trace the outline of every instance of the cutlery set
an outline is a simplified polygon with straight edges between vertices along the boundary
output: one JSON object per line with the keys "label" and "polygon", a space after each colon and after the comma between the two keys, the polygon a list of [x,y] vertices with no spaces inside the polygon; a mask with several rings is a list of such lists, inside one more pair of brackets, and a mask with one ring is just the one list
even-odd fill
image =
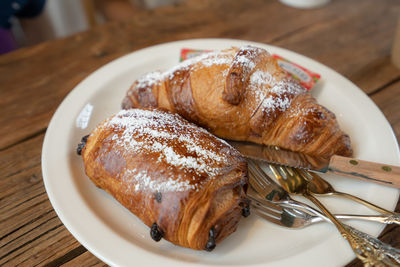
{"label": "cutlery set", "polygon": [[[336,191],[331,184],[315,173],[304,169],[287,167],[286,166],[268,163],[269,172],[266,171],[260,167],[263,162],[248,158],[249,182],[248,197],[251,201],[251,205],[255,214],[275,224],[293,229],[306,227],[315,223],[324,222],[332,223],[337,229],[345,240],[347,240],[356,256],[362,261],[365,266],[400,266],[400,250],[392,247],[369,235],[341,222],[341,220],[364,220],[377,222],[387,224],[400,224],[400,214],[387,210],[360,198],[346,193]],[[346,197],[380,213],[379,215],[333,214],[315,197],[328,195],[336,195]],[[296,195],[300,195],[309,200],[319,208],[319,211],[307,204],[291,198],[291,194]],[[274,176],[278,183],[270,177],[270,172]]]}

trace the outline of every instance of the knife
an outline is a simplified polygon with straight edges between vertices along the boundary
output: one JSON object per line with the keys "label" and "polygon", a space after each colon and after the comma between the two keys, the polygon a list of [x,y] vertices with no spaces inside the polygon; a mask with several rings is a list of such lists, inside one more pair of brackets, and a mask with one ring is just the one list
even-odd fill
{"label": "knife", "polygon": [[340,175],[372,182],[393,187],[400,188],[400,167],[386,164],[384,164],[335,155],[325,158],[291,151],[274,146],[268,146],[242,141],[234,141],[228,140],[227,142],[246,157],[271,163],[297,168],[301,168],[324,173],[328,172]]}

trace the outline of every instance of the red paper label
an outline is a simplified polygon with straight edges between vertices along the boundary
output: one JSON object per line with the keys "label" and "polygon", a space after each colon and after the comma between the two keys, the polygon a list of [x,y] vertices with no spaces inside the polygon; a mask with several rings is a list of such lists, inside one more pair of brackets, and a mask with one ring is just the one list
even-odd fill
{"label": "red paper label", "polygon": [[282,57],[278,55],[274,54],[273,53],[273,57],[276,58],[278,63],[280,67],[286,71],[295,79],[299,81],[301,85],[305,87],[308,91],[309,90],[317,83],[321,76],[317,73],[311,71],[301,66]]}
{"label": "red paper label", "polygon": [[185,60],[208,52],[212,52],[212,50],[200,50],[184,48],[185,49],[181,49],[180,57],[180,61],[184,61]]}

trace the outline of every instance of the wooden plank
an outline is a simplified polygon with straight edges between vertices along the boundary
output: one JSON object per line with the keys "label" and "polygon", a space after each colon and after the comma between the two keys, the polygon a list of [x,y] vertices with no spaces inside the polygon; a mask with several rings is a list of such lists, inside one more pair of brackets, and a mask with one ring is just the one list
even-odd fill
{"label": "wooden plank", "polygon": [[65,228],[54,211],[48,199],[43,183],[40,164],[41,156],[41,148],[44,137],[43,133],[35,137],[13,146],[0,152],[0,167],[2,171],[0,175],[0,266],[11,266],[19,265],[30,266],[57,263],[61,259],[67,261],[78,256],[86,251]]}
{"label": "wooden plank", "polygon": [[82,254],[70,261],[60,266],[66,267],[83,266],[90,266],[95,267],[108,266],[88,251]]}
{"label": "wooden plank", "polygon": [[348,2],[346,8],[356,11],[346,16],[338,16],[332,20],[318,23],[275,42],[278,45],[311,57],[341,73],[355,83],[367,93],[371,93],[388,83],[396,79],[400,78],[400,72],[390,62],[390,57],[393,39],[398,18],[400,11],[400,1],[382,1],[371,7],[367,1],[359,1],[353,5]]}
{"label": "wooden plank", "polygon": [[[25,238],[18,245],[18,249],[10,252],[0,259],[0,264],[11,266],[22,265],[29,266],[42,265],[51,262],[72,250],[80,245],[64,227],[59,222],[58,218],[55,218],[47,222],[43,225],[36,228]],[[25,240],[30,237],[29,241]]]}
{"label": "wooden plank", "polygon": [[371,98],[375,103],[381,110],[391,125],[397,138],[398,143],[400,143],[400,111],[399,113],[400,107],[400,81],[399,81],[372,95]]}
{"label": "wooden plank", "polygon": [[41,174],[40,158],[41,156],[41,146],[43,138],[43,134],[0,152],[0,167],[2,171],[0,179],[0,265],[6,265],[13,266],[19,264],[30,266],[50,262],[81,246],[66,229],[58,218],[51,205],[46,194]]}
{"label": "wooden plank", "polygon": [[2,171],[0,175],[0,265],[11,266],[19,264],[29,266],[57,263],[61,259],[68,261],[87,251],[72,236],[62,224],[49,202],[43,183],[40,164],[41,156],[41,149],[44,133],[0,152],[0,167]]}
{"label": "wooden plank", "polygon": [[[25,187],[21,190],[16,191],[12,194],[9,194],[2,198],[2,201],[0,209],[1,213],[0,222],[0,236],[2,237],[12,231],[32,221],[42,214],[50,212],[52,208],[48,200],[42,181],[32,186]],[[28,179],[33,174],[40,176],[40,167],[34,167],[16,176],[24,176]],[[41,213],[37,213],[39,209]],[[8,222],[14,222],[11,224]]]}
{"label": "wooden plank", "polygon": [[[0,171],[1,169],[0,177],[1,181],[0,186],[0,199],[2,194],[5,190],[11,186],[11,185],[5,182],[5,179],[10,176],[17,174],[17,173],[32,167],[35,166],[40,165],[41,161],[41,148],[44,137],[44,133],[20,144],[14,146],[8,149],[0,151]],[[12,181],[15,184],[20,182]]]}
{"label": "wooden plank", "polygon": [[[40,168],[41,152],[41,147],[44,136],[43,134],[32,139],[2,151],[0,151],[0,169],[2,170],[0,176],[0,209],[7,207],[11,210],[23,203],[30,197],[36,197],[31,193],[36,192],[35,194],[44,194]],[[0,221],[2,221],[6,213],[2,212],[0,215]],[[3,230],[6,228],[2,228],[0,232]]]}
{"label": "wooden plank", "polygon": [[[131,20],[124,23],[113,23],[100,26],[88,32],[81,33],[67,38],[44,43],[30,48],[26,48],[0,57],[0,113],[9,115],[0,117],[0,150],[44,130],[56,108],[71,89],[86,76],[102,65],[122,55],[142,47],[158,43],[180,39],[207,37],[222,37],[246,39],[263,42],[271,42],[303,53],[317,59],[338,70],[348,77],[360,77],[363,68],[379,65],[382,56],[387,56],[388,46],[387,38],[392,32],[392,19],[398,7],[398,2],[391,0],[368,0],[356,2],[357,8],[346,8],[352,4],[347,0],[336,0],[324,8],[309,10],[299,10],[284,6],[277,1],[266,1],[258,0],[236,1],[223,0],[219,1],[206,0],[200,1],[192,0],[176,8],[170,7],[139,13]],[[386,80],[377,83],[380,85],[394,78],[393,70],[389,69],[381,78]],[[360,51],[361,59],[349,60],[355,45]],[[377,51],[372,51],[373,45],[378,45]],[[377,36],[370,40],[366,35]],[[278,8],[280,12],[270,12]],[[371,27],[362,28],[364,24]]]}
{"label": "wooden plank", "polygon": [[385,56],[387,57],[383,57],[367,64],[355,73],[351,75],[350,79],[357,85],[361,88],[368,94],[373,94],[374,92],[382,89],[394,82],[398,81],[400,77],[400,70],[394,66],[391,62],[390,55]]}
{"label": "wooden plank", "polygon": [[12,194],[2,198],[0,210],[0,265],[6,265],[13,266],[20,264],[31,266],[51,262],[72,250],[80,246],[80,245],[65,228],[54,211],[49,201],[44,188],[40,172],[40,166],[36,166],[13,176],[20,181],[19,175],[28,179],[34,174],[40,178],[40,182],[30,187],[26,187],[22,190],[17,190]]}

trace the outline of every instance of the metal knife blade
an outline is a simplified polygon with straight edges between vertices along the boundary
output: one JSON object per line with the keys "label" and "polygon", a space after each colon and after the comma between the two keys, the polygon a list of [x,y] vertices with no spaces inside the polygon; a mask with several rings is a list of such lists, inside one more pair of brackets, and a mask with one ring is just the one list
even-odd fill
{"label": "metal knife blade", "polygon": [[249,142],[239,141],[233,141],[229,140],[227,142],[245,156],[254,159],[263,161],[269,163],[282,165],[291,167],[300,168],[322,172],[326,172],[328,170],[329,162],[329,158],[317,157],[301,153],[291,151],[274,146],[269,146],[261,145]]}

